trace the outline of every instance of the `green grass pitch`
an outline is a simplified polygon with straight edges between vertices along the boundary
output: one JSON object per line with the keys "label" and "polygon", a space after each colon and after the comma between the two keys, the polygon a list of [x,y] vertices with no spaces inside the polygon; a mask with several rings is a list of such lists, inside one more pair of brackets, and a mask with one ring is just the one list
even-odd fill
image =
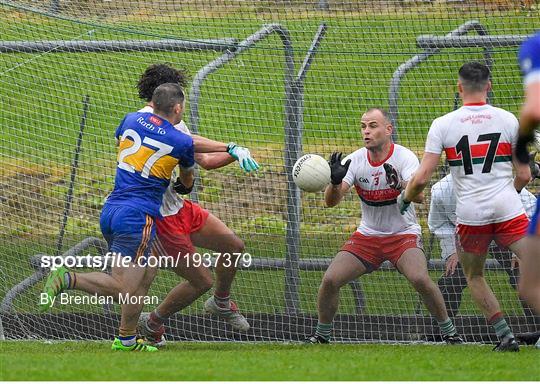
{"label": "green grass pitch", "polygon": [[0,380],[121,380],[335,380],[483,380],[526,381],[537,380],[540,376],[539,351],[529,347],[523,347],[519,353],[491,353],[491,347],[474,345],[460,346],[432,345],[412,345],[334,344],[326,346],[310,346],[290,344],[260,343],[252,344],[214,343],[172,343],[163,350],[153,354],[133,354],[110,351],[110,343],[84,342],[57,342],[50,344],[42,342],[1,342],[0,347],[0,360],[3,367],[0,371]]}

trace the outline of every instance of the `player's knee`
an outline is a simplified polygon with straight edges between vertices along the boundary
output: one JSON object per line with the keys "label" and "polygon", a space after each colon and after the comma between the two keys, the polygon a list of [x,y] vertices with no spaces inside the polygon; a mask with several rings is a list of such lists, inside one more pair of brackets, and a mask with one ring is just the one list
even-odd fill
{"label": "player's knee", "polygon": [[149,284],[145,284],[144,278],[139,279],[135,279],[129,280],[130,279],[125,279],[121,281],[117,281],[118,286],[117,287],[118,293],[125,295],[129,295],[136,296],[145,295],[149,288]]}
{"label": "player's knee", "polygon": [[329,274],[325,274],[322,280],[320,289],[325,290],[337,290],[341,288],[341,282],[336,277],[336,276]]}
{"label": "player's knee", "polygon": [[200,285],[200,290],[204,292],[206,292],[211,289],[214,284],[214,280],[213,280],[212,276],[207,276],[201,280]]}
{"label": "player's knee", "polygon": [[432,282],[428,276],[421,274],[417,274],[409,277],[409,280],[412,286],[418,291],[425,291],[429,290],[430,286],[431,286]]}
{"label": "player's knee", "polygon": [[484,274],[483,270],[474,270],[474,269],[465,272],[465,276],[468,283],[474,282],[484,278]]}
{"label": "player's knee", "polygon": [[143,280],[141,284],[147,290],[149,289],[154,279],[157,274],[157,268],[148,268]]}
{"label": "player's knee", "polygon": [[140,297],[144,296],[148,293],[150,286],[149,284],[145,284],[145,282],[141,281],[139,285],[135,286],[130,286],[126,288],[130,292],[126,292],[131,295]]}
{"label": "player's knee", "polygon": [[231,253],[240,253],[244,252],[245,248],[245,244],[244,243],[239,237],[235,236],[234,236],[231,243]]}
{"label": "player's knee", "polygon": [[219,252],[231,255],[233,257],[232,261],[236,261],[233,259],[240,257],[240,254],[244,252],[245,248],[245,244],[240,238],[235,235],[232,235],[226,239],[222,244],[219,250]]}

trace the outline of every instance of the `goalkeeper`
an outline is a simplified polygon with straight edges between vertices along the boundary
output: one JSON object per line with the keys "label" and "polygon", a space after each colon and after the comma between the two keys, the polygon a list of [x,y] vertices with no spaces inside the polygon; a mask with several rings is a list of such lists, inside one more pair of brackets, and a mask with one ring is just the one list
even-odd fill
{"label": "goalkeeper", "polygon": [[[392,134],[393,128],[386,112],[379,108],[371,108],[361,117],[361,130],[365,146],[345,158],[345,163],[341,163],[341,153],[334,153],[330,159],[331,175],[331,184],[325,189],[325,203],[329,208],[338,204],[353,185],[361,201],[362,215],[360,226],[336,255],[323,277],[318,294],[318,323],[314,334],[306,339],[307,343],[328,343],[331,335],[333,319],[338,308],[340,287],[363,275],[375,271],[386,260],[390,261],[407,279],[420,295],[425,305],[438,322],[445,342],[449,344],[459,344],[463,342],[447,313],[442,295],[437,286],[429,277],[426,260],[421,243],[421,231],[413,209],[404,216],[400,215],[396,199],[420,164],[414,153],[408,149],[392,142]],[[423,197],[415,200],[421,202]]]}

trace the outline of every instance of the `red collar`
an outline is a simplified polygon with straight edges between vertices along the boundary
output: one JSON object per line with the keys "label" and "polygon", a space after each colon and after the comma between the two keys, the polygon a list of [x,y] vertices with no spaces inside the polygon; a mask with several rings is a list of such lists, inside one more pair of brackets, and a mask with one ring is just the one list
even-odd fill
{"label": "red collar", "polygon": [[468,103],[462,105],[464,106],[482,106],[488,104],[485,102],[478,102],[476,103]]}
{"label": "red collar", "polygon": [[394,151],[394,143],[391,143],[391,146],[388,155],[382,161],[378,162],[374,162],[371,160],[369,150],[367,151],[367,155],[368,161],[372,167],[378,167],[385,163],[392,155]]}

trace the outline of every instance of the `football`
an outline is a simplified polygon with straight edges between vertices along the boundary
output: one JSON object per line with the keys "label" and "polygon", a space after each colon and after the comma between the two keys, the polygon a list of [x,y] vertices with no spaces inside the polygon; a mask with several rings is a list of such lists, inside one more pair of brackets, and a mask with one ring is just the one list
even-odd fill
{"label": "football", "polygon": [[306,154],[298,159],[294,165],[292,173],[293,179],[296,185],[302,190],[306,192],[315,192],[322,191],[330,182],[330,167],[327,161],[321,156],[314,154]]}

